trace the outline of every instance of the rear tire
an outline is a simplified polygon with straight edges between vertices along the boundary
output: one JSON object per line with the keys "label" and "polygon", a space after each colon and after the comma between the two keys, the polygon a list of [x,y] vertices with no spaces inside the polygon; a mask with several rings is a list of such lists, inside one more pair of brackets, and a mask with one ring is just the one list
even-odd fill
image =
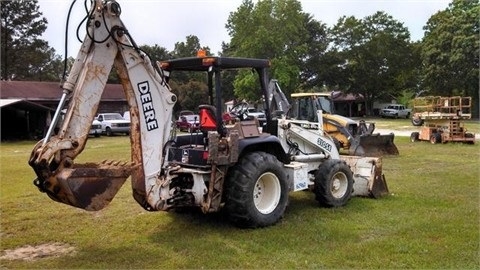
{"label": "rear tire", "polygon": [[411,121],[413,126],[422,126],[423,124],[423,120],[419,118],[413,117]]}
{"label": "rear tire", "polygon": [[442,139],[441,141],[441,134],[439,133],[434,133],[430,136],[430,140],[431,144],[436,144],[441,143]]}
{"label": "rear tire", "polygon": [[[475,136],[473,133],[472,133],[465,133],[465,138],[471,139],[476,137]],[[470,140],[465,143],[469,144],[475,144],[475,140],[473,139],[474,140]]]}
{"label": "rear tire", "polygon": [[410,141],[412,142],[416,142],[419,141],[419,132],[412,132],[410,137]]}
{"label": "rear tire", "polygon": [[351,169],[344,161],[332,159],[329,159],[322,163],[319,167],[315,175],[315,179],[314,192],[316,196],[316,200],[323,206],[328,207],[337,207],[344,206],[350,198],[353,191],[353,175]]}
{"label": "rear tire", "polygon": [[288,201],[288,190],[287,177],[282,163],[278,161],[276,157],[270,154],[262,152],[252,152],[240,159],[236,165],[229,170],[226,180],[225,207],[230,219],[236,226],[252,228],[269,226],[275,224],[283,217]]}

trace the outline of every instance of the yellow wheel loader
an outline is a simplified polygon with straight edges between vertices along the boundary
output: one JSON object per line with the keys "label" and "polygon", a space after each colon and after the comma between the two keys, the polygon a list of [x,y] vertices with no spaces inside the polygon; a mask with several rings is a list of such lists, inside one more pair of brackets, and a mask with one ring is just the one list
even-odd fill
{"label": "yellow wheel loader", "polygon": [[[290,104],[281,90],[276,80],[272,80],[269,86],[271,106],[276,106],[277,114],[287,114],[288,118],[297,120],[302,122],[302,127],[317,130],[319,123],[322,123],[322,128],[324,132],[331,136],[338,150],[346,152],[350,155],[355,156],[371,156],[398,155],[399,151],[394,143],[394,133],[386,134],[372,133],[375,129],[374,123],[370,123],[368,127],[364,120],[357,122],[349,118],[334,113],[332,100],[329,93],[295,93],[291,95],[292,105]],[[322,111],[322,119],[319,120],[317,114],[318,110]]]}
{"label": "yellow wheel loader", "polygon": [[372,156],[395,155],[399,154],[398,150],[394,143],[394,134],[392,133],[383,135],[373,132],[375,128],[374,124],[370,123],[368,127],[363,119],[358,122],[351,119],[334,113],[331,99],[329,93],[295,93],[291,95],[293,104],[289,114],[290,117],[299,120],[304,120],[314,124],[318,123],[316,111],[322,109],[323,123],[323,130],[333,138],[338,149],[348,151],[348,155],[361,156]]}

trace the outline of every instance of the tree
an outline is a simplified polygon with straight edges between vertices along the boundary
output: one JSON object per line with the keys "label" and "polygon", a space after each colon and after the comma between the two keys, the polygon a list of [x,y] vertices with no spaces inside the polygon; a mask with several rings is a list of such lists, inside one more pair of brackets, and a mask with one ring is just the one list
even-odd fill
{"label": "tree", "polygon": [[[322,27],[314,23],[312,17],[302,11],[301,2],[294,0],[261,0],[254,4],[252,0],[244,0],[235,12],[230,13],[226,26],[228,33],[231,38],[230,44],[223,47],[229,50],[225,51],[229,56],[259,58],[270,59],[272,64],[270,75],[278,80],[287,95],[300,86],[300,74],[309,49],[308,41],[316,40],[309,35]],[[234,85],[236,95],[247,100],[255,100],[259,98],[258,81],[253,78],[251,72],[240,72],[236,77]]]}
{"label": "tree", "polygon": [[471,96],[473,100],[474,108],[474,115],[479,118],[479,86],[480,24],[478,17],[480,13],[480,6],[478,1],[462,0],[453,0],[447,9],[434,14],[427,22],[426,26],[424,27],[425,35],[422,41],[422,58],[425,71],[424,74],[424,85],[431,95],[445,95],[450,96],[454,95]]}
{"label": "tree", "polygon": [[208,88],[206,84],[202,82],[194,81],[196,80],[192,80],[186,83],[178,84],[178,85],[174,83],[171,85],[174,90],[174,93],[177,95],[178,99],[176,110],[187,110],[198,111],[198,106],[202,104],[209,104],[208,92]]}
{"label": "tree", "polygon": [[303,60],[300,81],[306,89],[322,86],[326,81],[330,81],[330,75],[332,60],[333,60],[328,53],[327,49],[329,44],[326,25],[313,19],[310,14],[305,14],[305,26],[308,33],[306,44],[308,45],[306,54]]}
{"label": "tree", "polygon": [[3,0],[0,2],[1,8],[1,52],[2,58],[1,65],[2,73],[1,75],[2,79],[31,80],[45,80],[58,79],[55,74],[47,73],[47,75],[43,76],[45,69],[51,69],[50,65],[58,62],[58,56],[55,55],[55,50],[49,46],[47,42],[39,38],[46,29],[47,25],[47,21],[39,10],[38,0],[21,0],[7,1]]}
{"label": "tree", "polygon": [[[185,109],[189,110],[196,111],[199,104],[209,104],[208,94],[207,79],[204,73],[175,71],[172,77],[171,86],[178,99],[175,109],[176,111]],[[198,37],[194,35],[190,35],[186,37],[186,42],[179,42],[175,43],[175,46],[170,58],[195,57],[200,50],[204,50],[207,55],[210,55],[210,51],[209,47],[202,47]]]}
{"label": "tree", "polygon": [[204,50],[208,56],[210,54],[210,50],[209,47],[202,47],[201,45],[198,37],[194,35],[190,35],[186,37],[186,42],[176,42],[175,45],[174,50],[172,53],[174,58],[188,57],[192,57],[196,56],[198,51],[200,50]]}
{"label": "tree", "polygon": [[405,90],[415,91],[417,83],[414,71],[419,61],[419,56],[415,52],[415,48],[410,42],[410,35],[407,28],[384,12],[378,12],[361,20],[354,17],[341,17],[336,24],[330,31],[331,38],[333,45],[331,50],[333,63],[341,59],[342,63],[337,66],[335,72],[340,80],[332,81],[344,91],[363,95],[367,104],[367,112],[371,112],[373,101],[379,98],[387,99],[396,98]]}
{"label": "tree", "polygon": [[164,60],[172,58],[172,54],[164,47],[160,46],[156,44],[153,46],[144,45],[140,46],[140,49],[147,54],[152,62]]}

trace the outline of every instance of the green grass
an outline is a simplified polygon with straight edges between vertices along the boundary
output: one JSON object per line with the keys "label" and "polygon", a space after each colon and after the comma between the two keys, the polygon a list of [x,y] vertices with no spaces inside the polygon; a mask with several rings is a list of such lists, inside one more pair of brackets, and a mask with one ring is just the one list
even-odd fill
{"label": "green grass", "polygon": [[[253,230],[238,229],[227,222],[221,214],[146,212],[132,199],[129,181],[125,184],[109,206],[99,212],[88,212],[51,201],[45,194],[40,193],[32,183],[34,172],[26,163],[35,142],[1,143],[1,155],[0,205],[1,209],[1,251],[31,245],[60,242],[75,246],[76,252],[68,256],[42,258],[34,261],[16,260],[0,260],[1,268],[97,268],[223,268],[357,268],[480,269],[479,182],[480,147],[478,143],[474,145],[452,144],[431,145],[427,142],[410,143],[407,137],[395,137],[401,156],[383,158],[383,168],[391,194],[381,199],[353,198],[346,207],[334,209],[319,208],[311,192],[292,193],[289,207],[283,220],[275,226]],[[85,151],[77,160],[82,162],[109,159],[128,160],[130,153],[128,136],[90,138]]]}

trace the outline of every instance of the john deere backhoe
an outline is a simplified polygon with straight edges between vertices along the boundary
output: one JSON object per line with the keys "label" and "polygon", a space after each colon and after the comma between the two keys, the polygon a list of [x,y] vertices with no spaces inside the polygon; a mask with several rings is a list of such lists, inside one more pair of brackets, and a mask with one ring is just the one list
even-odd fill
{"label": "john deere backhoe", "polygon": [[[267,98],[269,81],[267,77],[270,61],[263,59],[200,56],[163,61],[155,65],[136,45],[120,18],[120,5],[114,0],[94,0],[87,19],[87,34],[75,62],[63,87],[64,91],[51,125],[55,126],[67,99],[69,103],[58,134],[49,129],[45,138],[36,144],[28,162],[38,176],[33,183],[53,200],[90,211],[100,210],[110,202],[128,177],[130,177],[133,197],[147,211],[167,211],[184,207],[201,209],[206,214],[224,209],[233,223],[242,227],[265,227],[277,223],[284,215],[290,191],[312,190],[320,205],[328,207],[344,206],[352,196],[379,197],[389,192],[382,171],[382,158],[374,157],[341,156],[330,137],[322,132],[321,127],[315,132],[304,128],[293,119],[273,117],[266,102],[266,127],[261,128],[257,119],[243,118],[247,106],[239,105],[234,122],[227,124],[222,121],[222,76],[231,69],[249,69],[255,72],[263,96]],[[89,130],[110,72],[113,66],[117,69],[130,109],[131,129],[131,158],[130,162],[114,161],[94,161],[83,164],[74,163],[85,148]],[[172,110],[177,98],[170,90],[169,82],[182,72],[199,72],[205,74],[211,103],[198,106],[200,131],[178,136],[172,129]]]}

